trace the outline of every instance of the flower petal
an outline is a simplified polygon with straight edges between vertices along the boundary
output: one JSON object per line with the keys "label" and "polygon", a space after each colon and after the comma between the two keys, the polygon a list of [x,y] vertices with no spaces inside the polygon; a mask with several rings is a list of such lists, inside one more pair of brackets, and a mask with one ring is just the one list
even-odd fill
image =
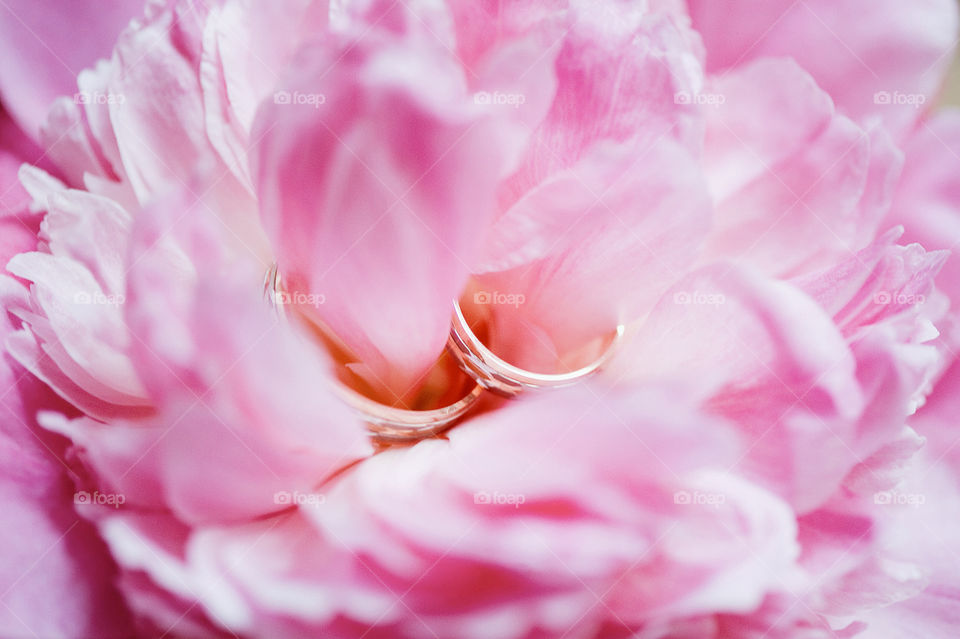
{"label": "flower petal", "polygon": [[956,41],[958,19],[956,3],[950,0],[924,0],[908,3],[897,0],[771,0],[760,3],[750,0],[736,0],[720,3],[710,0],[687,0],[694,27],[703,37],[707,50],[707,67],[710,72],[726,71],[765,56],[793,57],[835,101],[842,112],[859,122],[877,114],[896,137],[904,135],[933,102],[951,61]]}
{"label": "flower petal", "polygon": [[[115,568],[108,552],[92,528],[74,513],[74,489],[67,473],[62,441],[37,428],[34,416],[39,407],[69,409],[44,384],[31,376],[6,354],[0,360],[0,500],[4,508],[4,524],[0,529],[0,542],[4,550],[0,558],[0,582],[4,583],[0,616],[0,635],[8,637],[29,636],[52,636],[75,639],[97,636],[106,639],[119,639],[131,636],[130,620],[124,605],[113,586]],[[14,327],[5,313],[0,324],[0,340],[5,341]],[[3,285],[21,286],[6,275],[0,275]]]}
{"label": "flower petal", "polygon": [[[157,444],[146,449],[163,491],[162,502],[186,522],[197,523],[248,518],[286,508],[274,498],[280,490],[306,490],[335,471],[370,452],[366,429],[328,387],[331,373],[321,348],[311,345],[291,326],[279,322],[261,296],[262,266],[245,251],[232,246],[214,215],[186,188],[157,203],[135,224],[132,248],[127,320],[134,336],[133,352],[136,369],[158,409],[154,418],[122,425],[127,429],[150,429]],[[134,464],[141,452],[136,445],[118,453]],[[113,474],[123,467],[111,461],[114,472],[101,468],[109,480],[122,481],[127,474]]]}
{"label": "flower petal", "polygon": [[562,355],[646,314],[664,291],[692,264],[710,225],[710,206],[706,189],[690,155],[672,138],[660,138],[646,147],[599,145],[571,169],[560,171],[536,187],[499,218],[490,231],[478,283],[487,293],[512,295],[518,302],[512,306],[492,300],[492,318],[498,334],[497,352],[518,365],[530,365],[515,358],[529,330],[542,332]]}
{"label": "flower petal", "polygon": [[[893,204],[886,223],[903,225],[905,230],[903,241],[919,243],[928,250],[942,249],[954,250],[960,240],[960,152],[960,111],[954,109],[945,111],[921,125],[907,141],[905,147],[906,159],[902,178],[897,188]],[[942,274],[937,280],[938,287],[949,294],[955,305],[960,299],[960,258],[954,254],[946,263]]]}
{"label": "flower petal", "polygon": [[66,4],[52,0],[7,0],[0,8],[0,53],[4,59],[17,62],[4,65],[0,75],[0,98],[19,125],[34,139],[39,139],[39,131],[48,107],[57,96],[75,94],[75,78],[84,68],[93,64],[98,58],[108,56],[115,40],[129,20],[143,11],[143,0],[81,0]]}
{"label": "flower petal", "polygon": [[835,113],[828,96],[815,86],[810,76],[790,60],[760,60],[713,80],[710,90],[725,98],[719,105],[707,109],[707,134],[704,156],[716,203],[715,229],[708,244],[706,260],[737,258],[776,275],[790,275],[829,264],[839,256],[846,256],[871,242],[900,171],[900,155],[882,130],[863,131],[849,119]]}
{"label": "flower petal", "polygon": [[254,137],[260,140],[255,176],[264,222],[290,290],[322,295],[326,301],[316,312],[371,370],[381,384],[403,397],[441,353],[448,333],[451,300],[459,295],[494,207],[494,189],[509,159],[505,155],[516,125],[490,115],[467,98],[463,75],[445,50],[399,41],[373,48],[370,36],[358,42],[327,43],[304,50],[285,95],[294,104],[266,104],[259,117]]}
{"label": "flower petal", "polygon": [[[685,398],[666,389],[612,393],[598,401],[599,388],[561,391],[555,397],[521,401],[455,429],[449,442],[438,440],[384,452],[359,464],[322,490],[298,494],[299,511],[273,520],[199,530],[189,542],[188,568],[203,605],[237,633],[258,636],[328,636],[421,637],[424,626],[440,636],[462,639],[519,639],[574,631],[594,637],[605,622],[638,630],[648,615],[663,619],[710,610],[748,611],[782,577],[796,553],[794,521],[788,508],[772,495],[720,470],[740,453],[724,423],[683,408]],[[590,591],[607,593],[602,607]]]}
{"label": "flower petal", "polygon": [[212,8],[205,24],[200,76],[206,115],[206,130],[211,142],[237,179],[252,193],[253,187],[250,176],[247,152],[250,145],[250,133],[256,111],[261,101],[273,95],[273,88],[280,82],[283,71],[291,59],[301,39],[308,34],[322,32],[326,27],[328,16],[327,2],[312,0],[287,0],[265,4],[249,0],[234,0]]}
{"label": "flower petal", "polygon": [[[787,499],[801,513],[828,498],[859,459],[854,450],[857,424],[865,403],[857,378],[855,357],[829,316],[815,302],[793,286],[728,264],[716,264],[699,270],[684,278],[665,294],[631,342],[622,349],[605,374],[623,383],[643,384],[655,379],[672,379],[695,388],[706,400],[710,411],[734,421],[752,445],[739,466],[749,476]],[[807,460],[815,456],[819,463],[812,467]]]}
{"label": "flower petal", "polygon": [[692,151],[699,147],[702,125],[698,108],[681,98],[694,92],[703,80],[701,65],[702,51],[697,38],[677,15],[668,12],[606,1],[598,3],[572,1],[568,29],[556,61],[557,91],[549,113],[536,130],[519,170],[501,189],[501,209],[506,209],[536,185],[558,171],[571,167],[600,141],[623,142],[639,139],[641,144],[649,144],[658,137],[667,136],[682,141]]}

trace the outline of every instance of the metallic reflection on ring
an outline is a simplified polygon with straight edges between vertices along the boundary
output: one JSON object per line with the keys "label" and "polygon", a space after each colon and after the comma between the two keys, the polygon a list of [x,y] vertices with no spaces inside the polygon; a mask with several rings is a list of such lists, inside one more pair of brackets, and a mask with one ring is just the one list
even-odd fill
{"label": "metallic reflection on ring", "polygon": [[532,372],[510,364],[490,351],[472,331],[458,302],[453,302],[454,311],[448,342],[448,349],[456,358],[462,369],[486,389],[505,397],[514,397],[525,391],[561,388],[573,385],[600,370],[616,350],[622,340],[625,330],[625,325],[618,325],[604,353],[592,363],[579,369],[565,373],[553,374],[544,374]]}
{"label": "metallic reflection on ring", "polygon": [[[410,443],[435,436],[450,428],[470,410],[483,392],[482,385],[476,384],[469,393],[451,405],[431,410],[413,410],[389,406],[368,398],[333,378],[333,391],[365,422],[373,438],[382,443]],[[275,263],[270,266],[265,275],[263,292],[265,300],[274,308],[281,317],[286,316],[281,275]],[[326,327],[318,327],[326,332]]]}

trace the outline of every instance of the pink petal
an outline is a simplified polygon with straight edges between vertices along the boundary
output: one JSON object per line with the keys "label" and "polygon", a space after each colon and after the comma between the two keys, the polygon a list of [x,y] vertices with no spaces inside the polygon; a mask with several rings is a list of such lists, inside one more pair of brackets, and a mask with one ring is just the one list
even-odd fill
{"label": "pink petal", "polygon": [[851,491],[872,496],[878,492],[894,490],[906,477],[916,454],[921,450],[926,440],[907,425],[898,438],[882,447],[851,471],[844,483],[846,488]]}
{"label": "pink petal", "polygon": [[766,56],[790,57],[797,61],[835,101],[842,112],[859,122],[877,114],[894,136],[901,137],[934,102],[941,83],[952,58],[957,32],[957,6],[950,0],[926,0],[904,3],[894,0],[806,0],[800,3],[789,0],[772,0],[760,3],[749,0],[736,0],[720,3],[710,0],[687,0],[694,27],[702,34],[707,50],[707,67],[710,72],[727,71]]}
{"label": "pink petal", "polygon": [[192,14],[181,16],[179,12],[156,5],[145,18],[123,32],[114,51],[107,89],[109,113],[125,174],[140,202],[146,202],[152,195],[188,182],[198,164],[213,153],[205,134],[202,94],[196,68],[199,63],[199,30],[203,16]]}
{"label": "pink petal", "polygon": [[113,568],[110,558],[99,539],[86,523],[79,521],[73,510],[74,491],[59,462],[36,442],[19,444],[8,439],[7,430],[22,429],[26,438],[32,438],[25,423],[4,407],[0,416],[4,433],[0,435],[0,451],[3,471],[0,475],[0,497],[5,505],[5,519],[0,538],[4,551],[0,571],[4,585],[4,605],[0,610],[0,634],[7,637],[30,636],[52,636],[81,639],[93,636],[118,639],[130,636],[129,621],[123,606],[112,586]]}
{"label": "pink petal", "polygon": [[91,139],[87,127],[83,110],[73,98],[62,97],[55,100],[51,106],[46,120],[40,131],[40,137],[50,156],[60,168],[67,183],[75,187],[83,186],[85,173],[97,175],[105,171],[97,152],[95,144]]}
{"label": "pink petal", "polygon": [[[285,87],[287,97],[314,96],[316,104],[265,104],[253,136],[260,140],[255,175],[264,223],[290,290],[322,295],[326,301],[316,312],[373,372],[378,382],[402,397],[442,352],[448,331],[451,300],[459,295],[488,219],[494,212],[494,189],[508,162],[505,149],[516,146],[514,125],[486,113],[466,95],[462,74],[445,50],[398,41],[374,50],[371,36],[358,42],[330,42],[304,50],[295,76]],[[424,86],[422,77],[433,78]]]}
{"label": "pink petal", "polygon": [[[937,443],[918,459],[909,479],[884,495],[883,499],[874,501],[873,510],[881,521],[882,540],[888,552],[905,561],[915,562],[927,584],[918,596],[862,614],[862,618],[868,625],[869,635],[885,639],[906,639],[914,636],[949,637],[960,616],[960,587],[952,558],[957,555],[958,523],[960,519],[960,494],[956,467],[941,456],[945,450]],[[955,433],[950,442],[951,447],[956,441]]]}
{"label": "pink petal", "polygon": [[562,23],[565,11],[570,3],[566,0],[550,0],[545,2],[530,0],[507,3],[502,3],[495,0],[481,0],[471,3],[449,3],[455,25],[457,53],[467,67],[472,68],[487,55],[498,41],[516,38],[537,30],[543,29],[544,25],[556,25]]}
{"label": "pink petal", "polygon": [[129,334],[123,320],[125,265],[130,218],[126,211],[107,199],[84,192],[67,190],[41,171],[24,167],[21,178],[34,197],[34,205],[47,211],[40,229],[41,251],[21,253],[9,261],[8,270],[30,283],[30,294],[16,288],[4,287],[3,295],[6,309],[29,325],[35,337],[20,333],[10,336],[11,353],[25,366],[48,383],[63,396],[101,417],[128,408],[135,413],[148,403],[129,359]]}
{"label": "pink petal", "polygon": [[[923,123],[907,141],[905,147],[906,159],[902,179],[899,183],[887,223],[904,225],[904,242],[918,242],[928,250],[942,249],[955,250],[960,239],[960,151],[960,111],[946,110],[931,120]],[[937,287],[947,292],[955,304],[960,298],[960,258],[954,255],[946,263],[942,273],[937,279]]]}
{"label": "pink petal", "polygon": [[[864,400],[857,380],[854,356],[832,321],[814,301],[792,286],[730,265],[717,264],[692,273],[667,292],[628,345],[618,355],[607,375],[624,383],[643,383],[655,379],[674,379],[686,385],[693,385],[707,400],[711,411],[733,420],[752,445],[739,466],[749,476],[783,496],[802,513],[821,502],[836,490],[845,474],[860,460],[852,448]],[[814,456],[819,462],[813,467],[806,461]]]}
{"label": "pink petal", "polygon": [[[326,386],[331,375],[322,349],[307,344],[291,325],[281,324],[261,297],[262,265],[226,240],[220,222],[186,189],[152,207],[149,214],[138,218],[132,247],[127,320],[134,336],[134,363],[158,409],[156,416],[141,423],[126,423],[126,429],[150,428],[156,439],[147,456],[159,476],[166,505],[185,521],[192,523],[242,519],[284,509],[274,496],[280,491],[305,490],[370,451],[366,430]],[[123,480],[122,465],[108,459],[107,479]],[[124,454],[132,466],[142,453],[136,440]]]}
{"label": "pink petal", "polygon": [[0,96],[9,112],[32,138],[37,139],[48,107],[60,95],[73,95],[76,91],[76,77],[85,67],[90,66],[99,58],[108,56],[117,37],[130,19],[140,13],[144,4],[143,0],[84,0],[68,3],[44,0],[9,0],[0,7],[0,38],[2,57],[16,64],[5,64],[0,75]]}
{"label": "pink petal", "polygon": [[934,294],[934,279],[949,257],[947,251],[927,251],[918,244],[903,246],[894,244],[904,232],[900,229],[894,229],[880,237],[870,246],[829,268],[797,278],[794,282],[814,298],[832,315],[844,334],[850,336],[867,327],[906,314],[924,304]]}
{"label": "pink petal", "polygon": [[[609,395],[597,402],[598,389],[563,392],[552,399],[519,402],[454,431],[450,442],[430,441],[370,458],[322,490],[299,493],[300,511],[272,519],[179,532],[159,522],[150,530],[134,536],[113,516],[107,536],[125,568],[142,568],[175,593],[194,593],[201,610],[234,632],[252,636],[421,637],[425,626],[441,637],[507,639],[556,635],[573,629],[592,637],[607,619],[620,630],[647,611],[668,616],[708,609],[751,609],[795,553],[793,518],[781,501],[733,476],[705,470],[729,464],[739,452],[722,423],[682,408],[683,397],[662,389]],[[682,503],[677,491],[721,491],[727,501],[721,507]],[[483,503],[481,495],[523,496],[523,504]],[[605,606],[587,588],[608,594]],[[543,449],[545,436],[555,444]],[[560,463],[568,472],[554,472]]]}
{"label": "pink petal", "polygon": [[[535,621],[545,629],[569,629],[571,623],[612,612],[628,622],[651,616],[688,613],[704,609],[752,607],[772,567],[791,555],[792,517],[779,501],[736,478],[708,471],[737,449],[723,426],[678,410],[684,399],[661,390],[629,394],[579,389],[539,400],[523,401],[453,430],[450,443],[426,442],[409,451],[394,451],[366,461],[329,491],[324,506],[304,509],[324,534],[363,558],[365,565],[377,571],[388,588],[414,578],[417,584],[403,601],[443,636],[480,636],[481,628],[471,631],[472,619],[503,619],[502,624],[484,624],[488,636],[519,637]],[[677,495],[710,494],[724,493],[726,508],[685,505]],[[730,554],[748,537],[758,553],[774,561],[762,567]],[[608,594],[608,608],[594,606],[582,586]],[[468,591],[449,587],[451,579],[477,584]],[[702,533],[709,528],[711,544],[705,547]],[[456,618],[432,612],[458,610]],[[394,541],[384,545],[383,534]]]}
{"label": "pink petal", "polygon": [[466,72],[466,79],[477,101],[499,102],[502,113],[522,126],[521,138],[525,139],[529,131],[536,129],[548,114],[556,96],[558,78],[555,69],[558,54],[570,29],[571,14],[567,0],[550,0],[546,2],[523,1],[507,3],[484,0],[471,3],[448,3],[456,36],[452,44]]}
{"label": "pink petal", "polygon": [[118,585],[132,611],[136,614],[143,636],[161,636],[165,634],[192,639],[223,639],[236,636],[223,628],[225,620],[211,613],[198,603],[204,592],[219,589],[216,583],[200,582],[191,575],[186,564],[191,530],[166,513],[113,511],[102,509],[86,513],[96,521],[100,533],[114,555],[121,570]]}
{"label": "pink petal", "polygon": [[110,60],[100,60],[94,67],[81,72],[77,79],[78,93],[71,97],[58,98],[53,104],[41,129],[41,141],[49,157],[53,159],[68,184],[75,188],[85,188],[96,194],[111,198],[129,210],[138,208],[137,197],[126,176],[110,114],[113,104],[127,98],[111,93],[110,84],[114,66]]}
{"label": "pink petal", "polygon": [[91,393],[108,402],[124,405],[143,405],[145,401],[143,389],[136,376],[129,358],[129,337],[123,321],[123,296],[113,297],[109,290],[104,291],[88,271],[66,259],[61,259],[45,253],[25,253],[15,257],[8,266],[11,272],[32,282],[32,297],[37,307],[31,312],[14,308],[13,312],[31,326],[44,341],[58,343],[83,376],[83,381],[74,379]]}
{"label": "pink petal", "polygon": [[56,342],[42,344],[32,330],[23,329],[8,336],[5,343],[5,347],[11,356],[32,374],[52,388],[58,395],[83,412],[101,419],[108,419],[126,416],[132,412],[142,414],[142,410],[132,410],[127,406],[122,406],[101,398],[86,389],[95,386],[95,381],[87,376],[71,362],[68,356]]}
{"label": "pink petal", "polygon": [[871,639],[911,639],[920,633],[928,637],[949,637],[960,623],[960,595],[954,586],[929,586],[919,595],[904,602],[874,611],[865,616]]}
{"label": "pink petal", "polygon": [[721,104],[707,108],[707,137],[704,154],[717,206],[714,232],[708,245],[709,259],[737,258],[777,275],[787,275],[822,266],[863,247],[872,239],[900,170],[900,156],[882,130],[863,131],[847,118],[836,114],[828,97],[814,85],[811,78],[792,61],[762,59],[715,79],[709,91],[724,98]]}
{"label": "pink petal", "polygon": [[599,145],[572,168],[556,173],[523,197],[496,222],[490,232],[478,283],[487,292],[516,296],[517,305],[496,304],[491,307],[500,342],[498,353],[519,365],[530,365],[517,359],[517,337],[531,330],[543,332],[561,355],[609,333],[617,326],[643,316],[693,261],[710,224],[709,199],[692,157],[674,140],[664,137],[645,147]]}
{"label": "pink petal", "polygon": [[9,213],[19,214],[25,211],[29,202],[26,192],[18,182],[18,172],[21,164],[25,162],[43,163],[44,167],[49,165],[44,160],[42,151],[17,126],[0,104],[0,215],[5,216]]}
{"label": "pink petal", "polygon": [[[857,380],[867,399],[866,407],[858,421],[855,438],[850,441],[851,451],[855,453],[860,463],[853,469],[853,473],[862,472],[865,466],[872,471],[871,479],[882,482],[884,474],[896,473],[898,456],[889,457],[891,447],[906,446],[900,455],[908,454],[911,444],[910,435],[903,443],[905,423],[929,390],[930,378],[941,365],[941,360],[936,348],[929,344],[915,343],[899,334],[894,326],[881,324],[863,332],[851,345],[857,361]],[[849,476],[845,483],[849,484],[857,480]]]}
{"label": "pink petal", "polygon": [[955,358],[948,362],[942,374],[937,381],[927,401],[917,412],[910,423],[917,430],[918,434],[926,439],[930,448],[940,452],[944,457],[943,462],[955,467],[960,467],[960,447],[954,445],[957,440],[958,434],[954,425],[955,416],[960,408],[960,359]]}
{"label": "pink petal", "polygon": [[[67,408],[40,382],[30,376],[7,355],[0,359],[0,388],[4,389],[0,409],[0,503],[4,503],[4,524],[0,530],[0,543],[4,548],[0,563],[0,580],[3,584],[3,604],[0,608],[0,635],[7,637],[30,636],[53,636],[79,639],[94,636],[110,639],[130,636],[129,617],[112,583],[115,571],[110,556],[90,526],[79,519],[73,510],[74,489],[67,475],[63,459],[62,441],[36,428],[34,418],[37,408],[44,407]],[[11,327],[5,314],[0,331],[0,340],[8,337]],[[0,279],[11,280],[5,274]]]}
{"label": "pink petal", "polygon": [[252,192],[247,151],[251,143],[250,134],[256,111],[261,101],[273,97],[273,91],[303,36],[324,31],[328,18],[328,3],[311,0],[288,0],[266,4],[246,0],[227,3],[212,9],[204,28],[201,74],[207,133],[212,144],[237,178]]}
{"label": "pink petal", "polygon": [[562,169],[570,168],[588,153],[592,145],[605,140],[624,142],[637,139],[646,144],[663,135],[683,141],[693,150],[699,145],[701,125],[697,107],[679,100],[677,96],[688,95],[703,81],[698,61],[702,56],[699,40],[676,16],[669,13],[617,6],[612,1],[596,4],[572,3],[569,26],[556,62],[557,86],[556,96],[545,120],[538,126],[519,170],[501,189],[502,208],[507,208],[540,182]]}

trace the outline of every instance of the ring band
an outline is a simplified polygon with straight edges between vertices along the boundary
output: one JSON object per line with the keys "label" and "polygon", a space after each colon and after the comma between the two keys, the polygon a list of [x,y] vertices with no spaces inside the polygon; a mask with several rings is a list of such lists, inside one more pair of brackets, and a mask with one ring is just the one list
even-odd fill
{"label": "ring band", "polygon": [[[413,442],[440,434],[451,427],[470,410],[482,394],[484,388],[478,382],[469,393],[454,403],[437,409],[427,410],[413,410],[394,407],[372,400],[345,385],[338,380],[334,380],[333,390],[367,425],[369,431],[374,439],[384,444]],[[282,295],[281,276],[277,266],[274,262],[265,274],[263,295],[281,317],[285,316],[284,304],[278,302],[278,295]]]}
{"label": "ring band", "polygon": [[415,441],[438,435],[451,427],[472,408],[483,392],[481,384],[476,384],[469,394],[452,404],[438,409],[428,410],[413,410],[393,407],[377,402],[338,382],[334,387],[336,394],[342,399],[363,419],[374,438],[385,443],[399,443]]}
{"label": "ring band", "polygon": [[281,294],[282,289],[281,284],[281,276],[279,272],[277,262],[272,262],[265,275],[263,285],[263,297],[275,311],[279,315],[284,316],[285,312],[282,304],[278,303],[277,296]]}
{"label": "ring band", "polygon": [[513,365],[500,358],[487,348],[471,329],[458,302],[454,300],[454,310],[448,342],[448,349],[455,357],[463,370],[487,390],[506,397],[514,397],[525,391],[563,388],[580,382],[586,377],[599,371],[615,351],[625,332],[624,324],[618,325],[608,346],[602,355],[592,363],[579,369],[565,373],[555,374],[543,374],[531,372]]}
{"label": "ring band", "polygon": [[[414,410],[394,407],[372,400],[338,381],[334,382],[334,392],[344,401],[365,421],[373,438],[384,443],[412,442],[439,434],[451,427],[469,411],[485,390],[511,399],[524,392],[567,387],[575,384],[600,370],[615,351],[625,333],[625,325],[618,325],[604,353],[591,364],[568,373],[550,374],[535,373],[510,364],[490,351],[471,329],[457,300],[453,300],[453,315],[446,347],[457,363],[476,383],[469,393],[454,403],[438,409]],[[266,271],[262,294],[281,317],[285,316],[284,304],[279,298],[283,293],[281,275],[275,262]],[[326,333],[330,333],[325,327],[319,326]]]}

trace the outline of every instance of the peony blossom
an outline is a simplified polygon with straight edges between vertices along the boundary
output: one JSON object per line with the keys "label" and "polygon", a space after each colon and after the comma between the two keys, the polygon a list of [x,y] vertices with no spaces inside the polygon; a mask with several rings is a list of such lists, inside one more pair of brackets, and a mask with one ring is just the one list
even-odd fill
{"label": "peony blossom", "polygon": [[[960,615],[960,435],[954,432],[960,364],[960,260],[950,254],[960,240],[960,118],[935,104],[956,43],[959,13],[953,1],[519,0],[510,3],[460,0],[159,0],[100,3],[9,0],[0,6],[0,47],[10,61],[0,73],[0,301],[5,311],[0,372],[0,498],[8,514],[0,541],[0,637],[153,637],[541,639],[951,638]],[[355,410],[343,389],[377,405],[424,411],[450,405],[474,385],[447,346],[454,300],[490,351],[516,367],[558,375],[599,360],[604,367],[566,387],[503,397],[487,391],[449,430],[403,444],[370,436],[371,415]]]}

